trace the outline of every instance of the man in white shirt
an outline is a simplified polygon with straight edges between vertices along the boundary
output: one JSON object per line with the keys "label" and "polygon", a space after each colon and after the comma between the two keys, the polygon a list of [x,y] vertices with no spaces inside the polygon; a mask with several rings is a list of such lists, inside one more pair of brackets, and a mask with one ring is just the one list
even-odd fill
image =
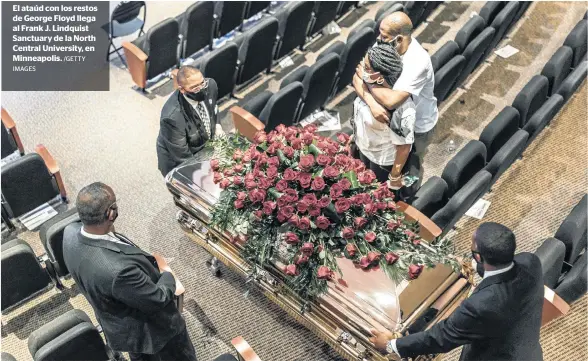
{"label": "man in white shirt", "polygon": [[[388,43],[394,45],[401,57],[404,66],[400,77],[392,89],[384,87],[372,87],[363,99],[369,107],[375,119],[383,123],[389,123],[389,110],[395,109],[410,97],[411,97],[416,105],[416,114],[414,152],[418,156],[421,166],[419,179],[422,179],[423,170],[422,166],[423,160],[427,147],[431,140],[438,118],[437,100],[433,93],[435,80],[434,73],[429,54],[411,35],[413,28],[410,18],[404,12],[395,12],[384,18],[380,25],[380,33],[377,44]],[[361,77],[359,66],[356,73]]]}

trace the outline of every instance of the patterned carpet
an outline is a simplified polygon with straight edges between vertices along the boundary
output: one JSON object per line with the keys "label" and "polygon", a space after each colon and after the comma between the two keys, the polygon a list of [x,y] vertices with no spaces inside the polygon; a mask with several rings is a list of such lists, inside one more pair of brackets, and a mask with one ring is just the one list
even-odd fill
{"label": "patterned carpet", "polygon": [[[246,287],[242,278],[228,271],[220,278],[213,277],[204,266],[209,254],[186,238],[175,221],[175,209],[157,167],[155,148],[160,109],[171,91],[169,81],[147,97],[132,90],[129,73],[114,60],[111,67],[111,92],[2,92],[2,104],[13,116],[28,153],[39,143],[44,143],[60,164],[69,195],[73,199],[80,188],[91,182],[99,180],[112,186],[117,194],[120,215],[116,228],[147,251],[163,253],[187,289],[184,316],[200,360],[209,361],[219,354],[231,351],[230,340],[239,334],[245,337],[264,361],[322,361],[341,360],[329,347],[271,303],[255,289],[245,298]],[[519,251],[534,251],[543,238],[554,234],[559,224],[586,190],[586,153],[586,122],[586,84],[526,151],[524,159],[510,168],[485,198],[493,202],[483,220],[496,220],[512,228],[517,235]],[[516,94],[532,76],[538,73],[586,10],[586,3],[534,3],[501,45],[509,43],[521,51],[507,60],[492,56],[469,80],[466,86],[442,104],[439,126],[425,163],[427,177],[439,175],[452,154],[447,149],[448,142],[453,139],[458,149],[471,139],[477,139],[484,126],[506,105],[511,104]],[[2,317],[2,350],[11,353],[20,361],[32,360],[26,345],[30,333],[52,319],[74,308],[84,310],[95,320],[90,306],[72,282],[68,281],[66,292],[49,291]],[[586,347],[587,297],[574,304],[570,313],[541,330],[545,360],[559,360],[563,355],[572,360],[588,359]],[[483,3],[452,2],[440,6],[429,18],[429,23],[418,28],[415,35],[431,53],[452,38],[473,11],[479,11]],[[147,28],[168,17],[177,15],[189,6],[190,2],[148,2]],[[329,104],[328,108],[339,111],[344,130],[350,131],[347,122],[351,114],[352,93],[348,88]],[[480,221],[464,218],[453,238],[460,251],[468,250],[469,236]],[[312,63],[318,54],[333,41],[346,38],[351,28],[343,26],[341,34],[310,47],[311,51],[301,55],[306,63]],[[281,77],[279,72],[239,95],[247,97],[264,88],[276,91]],[[372,18],[381,4],[377,3],[355,11],[354,19]],[[38,254],[44,253],[36,233],[24,232],[18,236],[29,242]],[[231,99],[220,107],[224,111],[237,102]],[[458,350],[444,357],[449,360],[457,360]],[[226,130],[232,128],[228,116],[222,124]]]}

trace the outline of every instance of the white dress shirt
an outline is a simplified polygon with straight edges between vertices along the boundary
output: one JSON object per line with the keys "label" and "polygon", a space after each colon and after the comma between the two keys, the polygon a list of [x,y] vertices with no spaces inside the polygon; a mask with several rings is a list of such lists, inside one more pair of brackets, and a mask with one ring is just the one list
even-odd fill
{"label": "white dress shirt", "polygon": [[113,232],[110,232],[106,234],[102,235],[98,235],[89,233],[85,231],[83,227],[82,226],[81,233],[82,235],[86,237],[91,239],[112,241],[113,242],[127,245],[127,243],[123,242],[116,237]]}

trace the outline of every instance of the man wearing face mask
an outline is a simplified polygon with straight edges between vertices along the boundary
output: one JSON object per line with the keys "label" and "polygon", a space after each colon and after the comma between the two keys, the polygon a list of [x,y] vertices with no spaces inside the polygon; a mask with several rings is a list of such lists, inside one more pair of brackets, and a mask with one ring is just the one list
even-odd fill
{"label": "man wearing face mask", "polygon": [[174,299],[176,288],[176,279],[167,265],[160,265],[163,272],[159,271],[157,262],[153,256],[144,252],[124,236],[114,231],[114,223],[118,216],[118,209],[114,192],[109,186],[99,182],[95,182],[83,188],[79,193],[76,200],[76,206],[81,222],[67,226],[64,231],[63,242],[63,253],[64,261],[78,288],[90,303],[102,328],[109,347],[118,352],[128,352],[132,361],[196,361],[196,354],[188,335],[185,322],[177,308]]}
{"label": "man wearing face mask", "polygon": [[[380,25],[380,33],[375,46],[382,43],[388,43],[393,45],[401,56],[403,64],[403,70],[400,77],[393,88],[381,87],[372,87],[368,93],[362,98],[368,105],[375,119],[385,124],[390,123],[390,111],[399,108],[410,96],[416,105],[416,114],[414,152],[421,165],[420,170],[419,185],[424,171],[422,164],[426,149],[431,140],[438,118],[437,100],[434,94],[434,73],[429,54],[411,35],[413,28],[410,18],[403,12],[394,12],[383,19]],[[361,70],[358,65],[357,74],[361,78]]]}
{"label": "man wearing face mask", "polygon": [[217,134],[222,134],[223,130],[217,118],[218,111],[217,102],[218,89],[215,81],[210,78],[205,78],[199,70],[190,66],[184,66],[179,69],[176,77],[178,88],[166,102],[162,110],[160,120],[160,129],[157,144],[158,168],[163,176],[202,149],[207,140],[212,139]]}
{"label": "man wearing face mask", "polygon": [[395,340],[390,332],[372,331],[374,337],[370,338],[378,349],[390,353],[395,353],[403,358],[431,354],[444,353],[463,345],[460,361],[495,360],[527,360],[532,361],[543,360],[542,350],[539,341],[544,294],[544,285],[541,264],[537,256],[531,253],[521,253],[514,256],[516,245],[514,234],[506,227],[496,223],[484,223],[475,231],[472,241],[471,249],[478,273],[483,279],[473,292],[449,317],[425,331],[412,334]]}

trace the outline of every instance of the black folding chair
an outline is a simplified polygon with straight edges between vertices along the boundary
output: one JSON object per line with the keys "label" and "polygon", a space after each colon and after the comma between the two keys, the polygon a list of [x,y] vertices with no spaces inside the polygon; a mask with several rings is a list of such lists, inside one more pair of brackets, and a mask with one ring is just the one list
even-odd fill
{"label": "black folding chair", "polygon": [[[116,47],[112,41],[116,38],[130,35],[138,30],[138,37],[146,33],[143,30],[145,24],[146,14],[146,5],[144,1],[123,1],[116,7],[111,16],[111,19],[108,25],[109,29],[109,46],[106,60],[109,61],[110,55],[116,52],[118,56],[126,67],[126,62],[119,51],[122,47]],[[143,8],[143,17],[141,20],[139,16]],[[114,50],[110,51],[112,47]]]}

